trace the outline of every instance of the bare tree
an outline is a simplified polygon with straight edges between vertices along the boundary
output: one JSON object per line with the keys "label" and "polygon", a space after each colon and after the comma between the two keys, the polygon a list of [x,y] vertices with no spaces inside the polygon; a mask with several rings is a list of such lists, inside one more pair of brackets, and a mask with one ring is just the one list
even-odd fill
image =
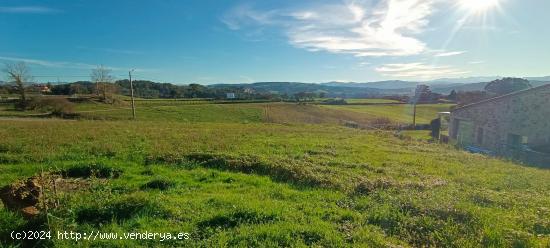
{"label": "bare tree", "polygon": [[109,84],[115,79],[111,76],[111,70],[102,65],[97,67],[97,68],[92,70],[91,77],[92,82],[95,82],[96,86],[96,93],[99,97],[101,95],[104,101],[108,100],[107,99],[107,93],[112,87],[111,88]]}
{"label": "bare tree", "polygon": [[17,63],[6,63],[3,71],[7,74],[7,78],[10,83],[14,83],[16,90],[20,96],[20,103],[21,103],[20,107],[24,107],[26,103],[25,83],[31,82],[32,78],[30,71],[30,68],[23,62],[19,62]]}

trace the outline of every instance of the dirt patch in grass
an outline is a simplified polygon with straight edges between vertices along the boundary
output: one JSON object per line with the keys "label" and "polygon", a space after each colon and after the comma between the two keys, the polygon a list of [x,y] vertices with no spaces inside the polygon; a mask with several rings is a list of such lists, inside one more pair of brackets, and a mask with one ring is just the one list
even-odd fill
{"label": "dirt patch in grass", "polygon": [[65,178],[58,174],[45,173],[33,177],[15,182],[0,189],[0,198],[7,209],[18,212],[27,218],[32,218],[37,216],[45,209],[58,207],[59,203],[58,199],[64,194],[70,193],[81,190],[85,190],[91,186],[90,180],[75,178]]}

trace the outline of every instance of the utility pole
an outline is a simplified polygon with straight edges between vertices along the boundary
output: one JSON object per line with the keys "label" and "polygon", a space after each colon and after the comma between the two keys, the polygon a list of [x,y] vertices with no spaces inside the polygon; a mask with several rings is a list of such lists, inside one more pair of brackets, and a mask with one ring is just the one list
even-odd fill
{"label": "utility pole", "polygon": [[417,99],[414,100],[413,115],[413,127],[416,131],[416,122],[417,106]]}
{"label": "utility pole", "polygon": [[424,85],[417,85],[416,89],[415,90],[415,94],[413,98],[413,129],[416,130],[416,122],[417,108],[417,104],[420,99],[423,89]]}
{"label": "utility pole", "polygon": [[133,69],[129,71],[129,79],[131,91],[131,102],[133,118],[135,121],[136,117],[135,105],[134,96],[134,91],[132,79],[132,75],[131,74],[134,69]]}

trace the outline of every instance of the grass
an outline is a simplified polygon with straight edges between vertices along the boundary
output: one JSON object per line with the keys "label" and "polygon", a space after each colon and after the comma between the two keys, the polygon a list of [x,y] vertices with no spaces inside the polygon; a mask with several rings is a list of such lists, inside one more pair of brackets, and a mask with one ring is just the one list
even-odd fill
{"label": "grass", "polygon": [[13,104],[1,103],[0,104],[0,117],[8,118],[15,117],[26,117],[30,115],[42,114],[44,112],[38,111],[33,110],[31,111],[18,111],[14,108]]}
{"label": "grass", "polygon": [[[323,107],[341,111],[349,111],[381,117],[386,117],[396,122],[411,124],[413,117],[413,105],[402,104],[404,105],[377,105],[359,106],[355,105],[351,106],[323,106]],[[437,118],[437,112],[449,112],[452,104],[421,104],[417,106],[417,123],[422,124],[429,124],[431,120]]]}
{"label": "grass", "polygon": [[406,131],[401,131],[401,134],[407,137],[410,137],[417,140],[422,140],[427,141],[432,139],[431,132],[432,131],[420,130],[404,130]]}
{"label": "grass", "polygon": [[[237,104],[233,105],[229,104],[189,104],[183,101],[174,101],[163,104],[167,102],[146,101],[136,103],[137,120],[164,121],[191,122],[220,122],[224,123],[235,122],[239,123],[246,122],[262,122],[262,109],[252,104],[247,104],[242,106]],[[110,120],[127,120],[132,119],[131,106],[106,106],[102,104],[94,103],[86,103],[78,106],[77,111],[83,119]]]}
{"label": "grass", "polygon": [[396,100],[386,99],[345,99],[348,104],[381,104],[394,103],[398,103],[400,102]]}
{"label": "grass", "polygon": [[[189,232],[190,240],[149,241],[125,240],[80,241],[54,240],[37,245],[52,247],[96,246],[143,247],[159,246],[172,247],[467,247],[547,247],[550,243],[550,223],[548,219],[550,200],[550,171],[526,167],[509,162],[457,150],[449,146],[428,143],[420,140],[399,138],[391,133],[346,128],[336,123],[344,116],[369,119],[372,115],[350,110],[341,111],[323,106],[238,104],[232,105],[168,106],[159,114],[156,108],[140,109],[138,121],[130,121],[109,112],[95,112],[97,116],[108,115],[107,120],[49,121],[41,120],[33,121],[3,120],[0,126],[0,187],[43,171],[65,171],[88,178],[92,185],[89,189],[63,195],[59,208],[50,210],[49,225],[43,217],[33,222],[0,207],[0,243],[4,245],[21,245],[6,237],[11,230],[25,230],[29,228],[89,232]],[[183,120],[179,116],[184,114],[195,117]],[[95,109],[90,106],[78,106],[82,109]]]}
{"label": "grass", "polygon": [[347,121],[350,121],[363,124],[367,124],[375,118],[371,115],[344,110],[344,111],[327,108],[317,105],[307,105],[285,104],[271,104],[267,105],[262,105],[264,112],[264,122],[284,124],[291,123],[324,124],[341,124]]}

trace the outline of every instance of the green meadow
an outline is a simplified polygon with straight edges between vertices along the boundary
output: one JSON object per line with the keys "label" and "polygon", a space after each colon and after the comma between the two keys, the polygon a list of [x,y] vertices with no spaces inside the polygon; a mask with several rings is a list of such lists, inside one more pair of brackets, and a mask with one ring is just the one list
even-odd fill
{"label": "green meadow", "polygon": [[[2,105],[0,114],[11,118],[0,118],[0,187],[40,174],[63,175],[81,186],[47,196],[57,204],[30,220],[0,205],[0,247],[327,247],[549,247],[550,240],[550,171],[465,152],[448,145],[429,143],[421,133],[411,132],[412,138],[389,131],[374,131],[343,127],[342,121],[366,122],[383,116],[405,124],[410,118],[409,105],[341,106],[300,105],[287,103],[191,104],[186,102],[138,101],[137,120],[132,120],[129,104],[109,105],[90,102],[78,104],[74,109],[81,114],[75,119],[14,118],[9,106]],[[39,230],[89,232],[189,232],[188,240],[62,240],[54,238],[50,240],[17,241],[10,239],[10,231]],[[427,123],[441,111],[447,111],[450,105],[418,105],[419,123]]]}
{"label": "green meadow", "polygon": [[[413,119],[414,108],[413,105],[407,104],[402,104],[400,105],[370,105],[362,106],[358,105],[342,106],[324,106],[326,107],[342,111],[350,111],[358,113],[381,117],[386,117],[396,122],[403,123],[412,123]],[[424,124],[429,124],[431,120],[437,118],[437,112],[449,112],[453,104],[419,104],[417,107],[417,123]]]}
{"label": "green meadow", "polygon": [[394,103],[398,103],[400,102],[396,100],[386,99],[345,99],[348,104],[383,104]]}

